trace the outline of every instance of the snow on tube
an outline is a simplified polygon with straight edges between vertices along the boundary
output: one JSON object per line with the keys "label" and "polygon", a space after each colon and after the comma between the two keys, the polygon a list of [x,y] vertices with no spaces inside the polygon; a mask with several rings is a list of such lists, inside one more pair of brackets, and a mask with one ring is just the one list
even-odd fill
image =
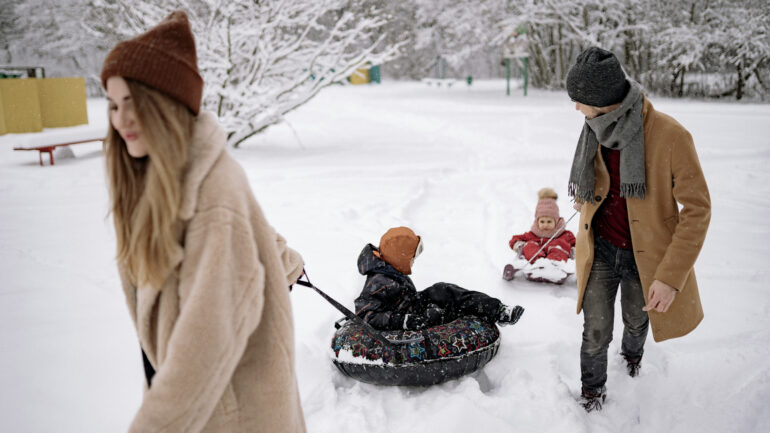
{"label": "snow on tube", "polygon": [[371,331],[360,324],[347,320],[336,331],[331,343],[333,364],[344,374],[362,382],[380,385],[425,386],[437,384],[468,374],[481,368],[496,355],[500,342],[500,334],[496,325],[475,317],[463,317],[448,323],[418,331],[382,331],[382,335],[392,343],[387,347],[371,335]]}

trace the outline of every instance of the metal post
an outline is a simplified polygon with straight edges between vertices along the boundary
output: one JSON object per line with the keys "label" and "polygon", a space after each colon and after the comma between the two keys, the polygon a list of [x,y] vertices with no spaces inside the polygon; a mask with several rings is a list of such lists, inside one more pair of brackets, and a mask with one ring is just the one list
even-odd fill
{"label": "metal post", "polygon": [[510,97],[510,64],[511,60],[510,58],[506,58],[506,95]]}
{"label": "metal post", "polygon": [[528,57],[524,57],[523,60],[523,92],[524,96],[527,96],[528,80]]}
{"label": "metal post", "polygon": [[445,79],[446,77],[446,59],[442,57],[441,60],[441,79]]}

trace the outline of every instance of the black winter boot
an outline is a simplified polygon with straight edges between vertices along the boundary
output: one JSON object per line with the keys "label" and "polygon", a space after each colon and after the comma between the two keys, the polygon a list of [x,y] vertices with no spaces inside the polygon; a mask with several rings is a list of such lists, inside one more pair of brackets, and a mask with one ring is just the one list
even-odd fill
{"label": "black winter boot", "polygon": [[520,306],[508,306],[504,304],[501,304],[497,320],[497,324],[501,326],[506,326],[515,324],[519,319],[523,313],[524,308]]}
{"label": "black winter boot", "polygon": [[606,398],[606,387],[602,386],[601,388],[591,390],[586,388],[582,388],[580,403],[583,408],[589,413],[595,410],[600,411],[602,410],[602,406]]}
{"label": "black winter boot", "polygon": [[642,356],[638,356],[634,357],[621,353],[621,356],[626,360],[627,364],[627,370],[630,377],[634,377],[638,376],[641,366],[641,362]]}

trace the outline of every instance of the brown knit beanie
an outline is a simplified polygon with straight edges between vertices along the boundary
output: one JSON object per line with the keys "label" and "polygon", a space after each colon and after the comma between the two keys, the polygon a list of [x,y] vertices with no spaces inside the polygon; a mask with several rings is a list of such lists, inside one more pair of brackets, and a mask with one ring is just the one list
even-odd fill
{"label": "brown knit beanie", "polygon": [[203,88],[203,81],[198,71],[195,41],[185,12],[177,9],[157,25],[146,32],[131,39],[118,43],[106,57],[101,74],[101,80],[105,90],[108,77],[118,76],[140,82],[160,91],[186,105],[195,115],[199,113]]}
{"label": "brown knit beanie", "polygon": [[388,230],[382,237],[380,241],[379,250],[383,260],[392,266],[398,271],[406,275],[411,274],[411,263],[415,255],[420,239],[412,230],[406,227],[396,227]]}
{"label": "brown knit beanie", "polygon": [[[563,218],[561,218],[557,201],[558,195],[552,188],[544,188],[538,191],[538,201],[535,212],[535,220],[532,227],[532,231],[539,237],[549,237],[564,224]],[[544,216],[550,217],[554,219],[555,225],[554,229],[546,232],[539,230],[538,223],[539,218]]]}

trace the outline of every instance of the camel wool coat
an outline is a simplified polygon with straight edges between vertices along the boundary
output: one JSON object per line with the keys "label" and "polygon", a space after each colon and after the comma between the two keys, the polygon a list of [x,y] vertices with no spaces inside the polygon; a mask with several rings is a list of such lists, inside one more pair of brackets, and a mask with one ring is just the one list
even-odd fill
{"label": "camel wool coat", "polygon": [[295,375],[293,323],[288,287],[302,274],[302,259],[267,222],[249,186],[243,169],[225,150],[226,136],[213,114],[204,112],[198,116],[189,152],[190,164],[183,177],[183,189],[180,213],[183,224],[180,246],[175,259],[178,265],[159,291],[151,287],[134,287],[121,269],[121,278],[130,314],[136,326],[140,343],[156,373],[130,428],[130,432],[166,432],[291,433],[306,432]]}
{"label": "camel wool coat", "polygon": [[[654,340],[660,341],[685,335],[695,329],[704,316],[693,267],[705,239],[711,213],[709,192],[690,133],[673,118],[656,110],[645,96],[642,113],[643,119],[646,186],[645,199],[631,198],[626,200],[635,261],[646,299],[650,285],[657,279],[678,290],[674,301],[666,313],[649,311],[650,323]],[[595,198],[593,203],[584,203],[581,212],[576,248],[576,266],[578,287],[577,310],[579,315],[593,261],[594,245],[593,218],[609,191],[610,178],[600,150],[594,159],[595,175]]]}

